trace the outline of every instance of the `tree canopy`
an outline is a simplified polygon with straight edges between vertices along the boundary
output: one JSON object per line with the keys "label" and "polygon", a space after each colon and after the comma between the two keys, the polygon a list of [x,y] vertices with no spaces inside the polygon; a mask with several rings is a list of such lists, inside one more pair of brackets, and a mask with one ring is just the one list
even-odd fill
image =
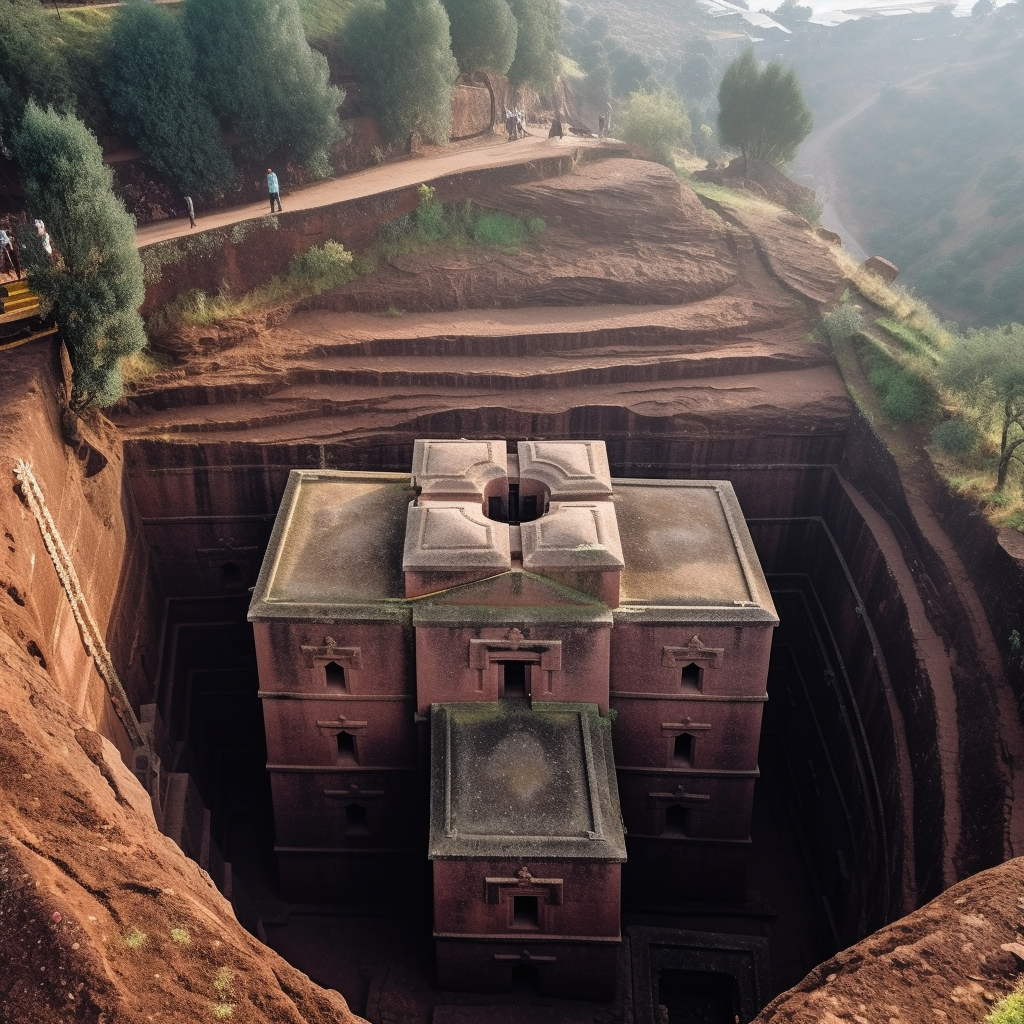
{"label": "tree canopy", "polygon": [[786,164],[794,158],[799,147],[813,127],[813,115],[804,98],[798,77],[794,71],[779,62],[771,62],[761,71],[751,49],[747,49],[727,67],[719,87],[719,135],[723,144],[740,150],[745,159],[759,159],[775,165]]}
{"label": "tree canopy", "polygon": [[330,84],[327,59],[307,45],[297,0],[185,0],[184,26],[197,54],[197,76],[214,113],[245,137],[248,150],[260,159],[280,149],[290,149],[302,161],[323,170],[330,146],[342,134],[337,112],[345,94]]}
{"label": "tree canopy", "polygon": [[346,55],[366,88],[367,97],[383,137],[390,142],[404,141],[414,130],[430,141],[442,144],[448,142],[451,126],[451,100],[458,75],[458,66],[452,53],[448,14],[438,0],[364,0],[350,13],[345,30]]}
{"label": "tree canopy", "polygon": [[74,109],[74,95],[68,66],[53,37],[51,17],[36,0],[0,0],[0,153],[10,156],[13,137],[21,122],[27,102],[32,99],[42,106],[52,105],[59,108]]}
{"label": "tree canopy", "polygon": [[186,194],[205,195],[221,187],[231,179],[232,167],[227,151],[219,144],[220,128],[196,81],[194,52],[179,21],[168,8],[146,0],[130,0],[118,9],[112,20],[106,58],[101,76],[106,98],[122,130],[134,139],[146,153],[150,163],[174,182]]}
{"label": "tree canopy", "polygon": [[102,406],[115,402],[122,392],[121,360],[146,346],[146,337],[138,310],[144,298],[143,267],[135,242],[135,222],[111,189],[112,175],[103,163],[99,144],[83,123],[74,116],[41,109],[30,100],[20,129],[14,137],[14,152],[22,168],[22,182],[32,210],[44,220],[56,252],[52,262],[33,233],[23,238],[22,252],[31,286],[53,310],[73,364],[73,403],[80,408],[93,403]]}
{"label": "tree canopy", "polygon": [[661,162],[672,164],[672,147],[683,142],[690,136],[691,125],[679,96],[668,90],[634,92],[630,95],[625,107],[618,117],[617,133],[623,140],[652,149]]}
{"label": "tree canopy", "polygon": [[953,343],[939,369],[939,380],[951,390],[965,396],[970,404],[981,407],[991,420],[1001,421],[1001,437],[1000,454],[997,470],[997,491],[1004,487],[1011,461],[1024,462],[1018,450],[1024,443],[1024,325],[1015,323],[999,328],[973,330]]}
{"label": "tree canopy", "polygon": [[480,70],[505,75],[511,66],[515,55],[518,30],[516,20],[506,0],[441,0],[450,19],[451,49],[461,71],[465,73]]}
{"label": "tree canopy", "polygon": [[514,86],[530,84],[540,91],[553,89],[560,70],[559,50],[561,30],[561,15],[558,0],[508,0],[518,26],[515,57],[507,75]]}

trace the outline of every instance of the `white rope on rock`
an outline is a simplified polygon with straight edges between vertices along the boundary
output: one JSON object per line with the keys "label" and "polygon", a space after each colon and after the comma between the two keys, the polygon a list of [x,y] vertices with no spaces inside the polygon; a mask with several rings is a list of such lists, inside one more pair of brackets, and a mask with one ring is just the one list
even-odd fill
{"label": "white rope on rock", "polygon": [[84,648],[94,661],[98,672],[105,684],[114,709],[136,748],[146,746],[146,741],[100,631],[88,606],[72,561],[46,505],[45,498],[33,473],[31,463],[19,459],[14,471],[22,487],[22,493],[36,521],[78,625]]}

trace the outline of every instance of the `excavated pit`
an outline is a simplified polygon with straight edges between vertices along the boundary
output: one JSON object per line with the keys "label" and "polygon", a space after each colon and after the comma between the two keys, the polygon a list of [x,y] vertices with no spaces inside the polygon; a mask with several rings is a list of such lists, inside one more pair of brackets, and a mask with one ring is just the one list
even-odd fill
{"label": "excavated pit", "polygon": [[[56,350],[26,346],[10,359],[20,397],[0,419],[5,452],[33,460],[134,707],[150,723],[162,765],[163,830],[212,876],[244,926],[371,1021],[655,1021],[659,1000],[671,1020],[744,1020],[823,961],[976,870],[1000,863],[1013,848],[1008,768],[1017,734],[998,727],[992,683],[977,675],[976,639],[959,632],[953,659],[947,629],[959,609],[904,499],[898,475],[855,410],[826,349],[808,339],[820,306],[841,284],[824,246],[789,216],[739,204],[717,219],[694,204],[662,169],[617,160],[602,193],[600,164],[566,188],[548,180],[502,196],[513,208],[563,217],[529,287],[569,305],[481,311],[473,305],[491,283],[460,254],[430,256],[422,302],[436,311],[440,294],[452,297],[446,312],[415,312],[412,289],[403,318],[375,314],[385,293],[358,283],[307,308],[230,335],[202,332],[181,340],[182,359],[113,412],[116,427],[89,428],[87,441],[111,461],[93,477],[59,441]],[[614,477],[727,478],[735,487],[782,620],[773,644],[745,900],[736,905],[667,906],[626,868],[619,997],[606,1007],[539,998],[527,971],[497,1000],[436,991],[431,974],[430,878],[425,857],[415,857],[378,892],[328,893],[320,904],[288,905],[277,888],[265,743],[247,604],[289,471],[300,467],[407,472],[415,437],[600,438],[606,441]],[[36,525],[15,492],[4,495],[4,634],[34,671],[83,723],[132,752],[80,642]],[[108,868],[95,861],[95,826],[43,822],[31,804],[40,772],[60,791],[62,755],[45,747],[49,723],[34,740],[43,769],[10,775],[12,846],[26,870],[48,851],[77,870],[76,918],[92,922],[114,907],[117,933],[135,919]],[[589,284],[568,296],[553,270],[585,234],[587,202],[605,210],[590,262],[628,267],[645,305],[594,305]],[[258,977],[259,948],[229,922],[219,926],[250,991],[286,992],[298,1016],[251,999],[267,1020],[313,1020],[312,1004],[323,996],[278,961]],[[109,968],[92,967],[97,1006],[132,1004],[135,1021],[161,1005],[149,976],[108,956]],[[201,893],[201,880],[152,839],[138,818],[147,867],[130,873],[156,891]],[[499,295],[521,294],[526,257],[505,254]],[[652,304],[674,261],[685,263],[676,292]],[[29,694],[3,711],[0,725],[37,712]],[[623,227],[633,179],[642,217],[631,231]],[[968,687],[973,707],[958,732],[958,712]],[[999,561],[999,583],[1006,590],[1013,568]],[[628,254],[634,236],[644,241],[640,260]],[[162,956],[177,965],[181,953],[165,943]],[[649,227],[661,203],[672,215]],[[180,880],[167,887],[165,861]]]}

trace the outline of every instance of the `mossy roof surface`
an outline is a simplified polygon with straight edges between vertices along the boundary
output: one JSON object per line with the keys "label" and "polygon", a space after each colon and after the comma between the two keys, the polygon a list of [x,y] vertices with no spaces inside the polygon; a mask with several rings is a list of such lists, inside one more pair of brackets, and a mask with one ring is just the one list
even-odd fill
{"label": "mossy roof surface", "polygon": [[621,577],[621,605],[720,611],[723,618],[735,612],[742,618],[777,621],[774,605],[732,486],[726,481],[615,480],[615,502],[625,565]]}
{"label": "mossy roof surface", "polygon": [[434,705],[431,710],[432,749],[431,756],[432,799],[429,856],[433,859],[535,856],[612,861],[626,859],[608,721],[600,717],[596,705],[502,700],[483,703],[458,703]]}
{"label": "mossy roof surface", "polygon": [[401,561],[409,492],[409,475],[304,470],[291,472],[250,607],[249,620],[280,618],[300,619],[408,617]]}

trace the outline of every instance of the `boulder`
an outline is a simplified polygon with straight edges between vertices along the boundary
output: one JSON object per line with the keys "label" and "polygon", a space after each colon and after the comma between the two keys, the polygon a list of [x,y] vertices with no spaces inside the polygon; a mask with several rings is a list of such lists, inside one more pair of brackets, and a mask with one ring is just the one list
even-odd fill
{"label": "boulder", "polygon": [[879,255],[873,255],[866,260],[860,265],[866,270],[875,274],[883,279],[887,283],[891,283],[897,278],[899,271],[897,267],[889,261]]}

